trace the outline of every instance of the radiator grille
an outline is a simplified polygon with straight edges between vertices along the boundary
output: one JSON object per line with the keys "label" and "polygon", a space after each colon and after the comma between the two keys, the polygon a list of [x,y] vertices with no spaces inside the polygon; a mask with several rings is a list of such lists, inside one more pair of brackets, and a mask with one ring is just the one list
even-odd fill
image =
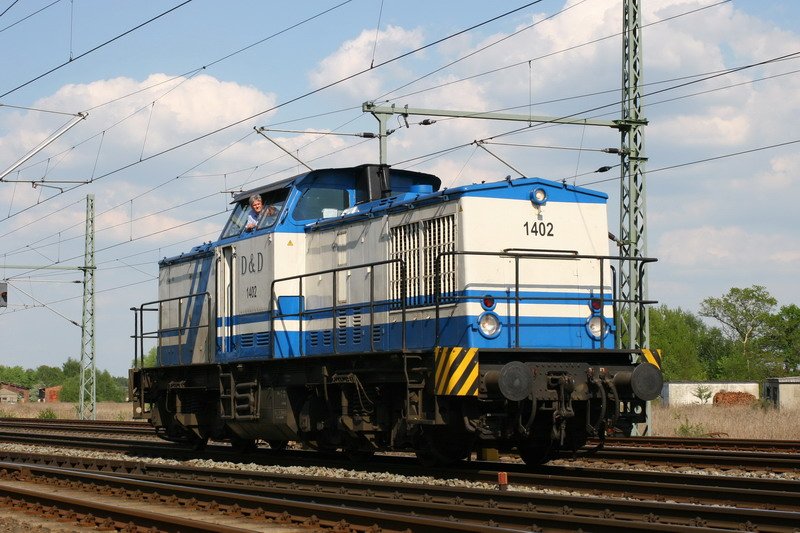
{"label": "radiator grille", "polygon": [[439,261],[440,275],[440,283],[439,290],[443,300],[452,295],[455,288],[455,255],[438,256],[444,252],[452,252],[455,248],[455,219],[454,215],[423,221],[424,244],[423,249],[424,257],[423,261],[424,269],[422,281],[426,304],[433,304],[436,287],[435,272],[437,257]]}
{"label": "radiator grille", "polygon": [[[407,306],[418,305],[419,289],[419,236],[421,224],[415,223],[391,228],[390,232],[391,236],[389,244],[390,248],[389,258],[393,260],[398,258],[401,262],[392,263],[390,281],[390,300],[397,302],[403,299],[403,283],[406,282],[406,290]],[[406,267],[404,281],[401,261]],[[396,309],[401,306],[398,302]]]}
{"label": "radiator grille", "polygon": [[[406,302],[408,307],[431,305],[435,304],[436,282],[435,270],[437,259],[441,253],[455,250],[455,214],[390,228],[389,258],[402,260],[406,266]],[[456,288],[456,258],[452,254],[439,258],[440,274],[440,291],[445,302],[448,296],[452,295]],[[399,308],[402,297],[403,277],[400,263],[394,263],[390,271],[390,299],[398,303],[393,308]]]}

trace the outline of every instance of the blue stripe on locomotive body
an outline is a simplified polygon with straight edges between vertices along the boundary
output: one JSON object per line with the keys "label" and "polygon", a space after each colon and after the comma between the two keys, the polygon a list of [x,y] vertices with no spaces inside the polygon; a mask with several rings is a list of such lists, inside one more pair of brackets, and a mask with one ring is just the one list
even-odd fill
{"label": "blue stripe on locomotive body", "polygon": [[[525,178],[439,189],[439,179],[428,174],[391,170],[391,194],[386,198],[365,199],[361,167],[312,171],[258,190],[267,199],[280,199],[282,206],[274,225],[243,234],[226,229],[219,240],[196,247],[191,252],[160,261],[160,300],[195,294],[202,294],[160,308],[159,364],[167,365],[373,352],[453,346],[499,349],[590,349],[615,347],[610,262],[577,257],[607,257],[606,194],[538,178]],[[477,319],[487,311],[498,316],[500,332],[489,336],[480,332]],[[603,317],[607,329],[599,340],[590,334],[586,321],[597,313]],[[531,199],[536,188],[546,191],[546,200],[539,205]],[[233,199],[241,212],[250,192]],[[400,266],[406,268],[406,289],[403,295]],[[591,310],[591,300],[604,300],[601,310]],[[406,300],[405,331],[403,326],[402,295]],[[494,301],[490,308],[481,303],[487,296]],[[434,278],[438,263],[440,280]]]}

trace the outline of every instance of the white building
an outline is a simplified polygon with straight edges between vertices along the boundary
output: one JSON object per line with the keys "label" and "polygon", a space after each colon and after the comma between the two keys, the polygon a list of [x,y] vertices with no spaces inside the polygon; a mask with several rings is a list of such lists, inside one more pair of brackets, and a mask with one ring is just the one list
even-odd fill
{"label": "white building", "polygon": [[796,376],[795,377],[767,378],[765,381],[764,395],[766,399],[772,402],[774,406],[780,409],[800,409],[800,377]]}
{"label": "white building", "polygon": [[0,391],[0,403],[17,403],[18,399],[18,393],[6,388],[2,388]]}
{"label": "white building", "polygon": [[755,398],[759,398],[759,382],[715,382],[675,381],[673,382],[665,382],[662,388],[661,396],[663,404],[670,406],[697,404],[713,404],[713,395],[720,391],[735,392],[744,392],[752,394]]}

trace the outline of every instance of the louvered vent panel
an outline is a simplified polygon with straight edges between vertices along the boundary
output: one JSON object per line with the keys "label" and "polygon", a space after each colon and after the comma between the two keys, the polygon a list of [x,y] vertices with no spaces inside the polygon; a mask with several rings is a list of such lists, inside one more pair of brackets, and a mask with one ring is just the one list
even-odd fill
{"label": "louvered vent panel", "polygon": [[[455,214],[391,228],[390,251],[390,258],[404,260],[407,270],[407,307],[434,305],[437,285],[435,273],[436,261],[441,253],[455,250],[456,235]],[[446,255],[439,258],[440,274],[440,290],[443,297],[442,301],[446,302],[456,289],[456,258],[452,255]],[[390,297],[394,302],[402,299],[402,271],[399,263],[392,265],[390,280]],[[400,308],[399,302],[394,308]]]}
{"label": "louvered vent panel", "polygon": [[341,346],[347,343],[347,328],[348,320],[344,310],[339,310],[336,318],[337,334],[337,343]]}
{"label": "louvered vent panel", "polygon": [[[390,259],[400,259],[406,265],[406,294],[408,306],[417,305],[419,294],[419,241],[420,223],[413,223],[402,226],[391,228],[390,251]],[[403,283],[401,262],[392,263],[390,282],[390,300],[398,302],[394,307],[399,309],[402,298],[402,291]]]}
{"label": "louvered vent panel", "polygon": [[254,345],[254,334],[250,333],[246,334],[242,334],[240,338],[241,340],[241,347],[244,348],[252,348]]}
{"label": "louvered vent panel", "polygon": [[262,347],[270,345],[270,332],[264,332],[255,334],[255,342],[256,346]]}
{"label": "louvered vent panel", "polygon": [[455,256],[449,254],[439,257],[441,253],[454,251],[455,247],[455,218],[453,214],[448,216],[424,221],[423,226],[424,244],[423,248],[424,258],[424,274],[422,280],[424,299],[424,304],[429,305],[435,304],[434,297],[436,290],[436,280],[435,273],[437,258],[439,262],[440,274],[440,284],[439,288],[443,302],[447,300],[448,295],[452,296],[455,286]]}
{"label": "louvered vent panel", "polygon": [[361,327],[362,327],[362,317],[360,308],[356,308],[353,310],[352,321],[352,340],[353,344],[361,344],[363,335]]}

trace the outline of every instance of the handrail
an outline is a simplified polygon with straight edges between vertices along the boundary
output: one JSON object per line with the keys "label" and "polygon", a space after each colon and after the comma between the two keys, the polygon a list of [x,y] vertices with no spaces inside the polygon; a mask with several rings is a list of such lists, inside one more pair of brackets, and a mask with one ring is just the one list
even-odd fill
{"label": "handrail", "polygon": [[[134,311],[135,325],[134,344],[135,348],[134,357],[134,365],[138,368],[143,368],[144,348],[144,339],[158,339],[158,350],[162,347],[161,340],[165,332],[178,331],[178,359],[182,362],[183,338],[183,332],[198,330],[202,328],[210,328],[213,320],[213,310],[210,304],[210,292],[206,291],[151,301],[142,304],[138,307],[129,308]],[[178,300],[178,310],[177,314],[179,321],[182,320],[182,310],[181,301],[203,296],[208,302],[206,324],[161,328],[161,316],[162,306],[166,303]],[[144,312],[159,312],[158,329],[150,331],[144,331]],[[209,344],[212,338],[209,334]],[[155,305],[158,307],[149,307]]]}
{"label": "handrail", "polygon": [[[396,304],[400,303],[401,321],[401,350],[407,350],[407,332],[408,290],[407,265],[403,258],[396,258],[353,265],[347,265],[275,279],[271,282],[268,315],[270,331],[269,340],[269,355],[274,356],[276,348],[276,320],[284,318],[299,317],[299,355],[304,355],[306,345],[302,342],[305,316],[318,313],[331,313],[333,353],[338,354],[341,348],[339,344],[337,313],[339,308],[338,295],[338,273],[351,270],[369,269],[369,302],[360,302],[359,306],[367,305],[369,318],[370,351],[376,351],[374,330],[376,309],[384,307],[397,312]],[[617,298],[615,262],[624,261],[637,262],[641,273],[647,264],[658,260],[653,258],[579,254],[571,250],[508,249],[499,252],[442,250],[435,256],[433,277],[434,285],[432,304],[435,309],[434,346],[438,345],[442,333],[441,310],[444,305],[468,301],[475,296],[442,295],[444,257],[471,256],[485,256],[514,259],[513,297],[508,298],[514,303],[514,341],[516,349],[520,347],[521,316],[520,306],[524,302],[553,300],[551,296],[522,296],[520,288],[523,283],[520,266],[522,260],[546,260],[569,261],[594,260],[599,261],[599,297],[602,303],[599,313],[605,319],[605,305],[612,304],[612,322],[617,324],[617,305],[621,303],[633,303],[640,306],[657,302],[641,300],[641,292],[632,300]],[[159,351],[162,346],[161,342],[165,333],[178,331],[178,359],[183,359],[183,337],[186,332],[212,327],[214,310],[210,304],[211,295],[208,291],[150,301],[130,309],[135,312],[134,365],[142,367],[144,355],[144,339],[158,339]],[[163,305],[178,300],[178,316],[182,319],[182,302],[201,297],[208,301],[206,324],[190,325],[162,328],[160,315],[158,330],[144,331],[144,312],[161,312]],[[313,276],[332,275],[332,305],[309,310],[304,305],[304,280]],[[382,298],[380,307],[376,301],[375,268],[398,264],[399,300]],[[299,293],[295,295],[283,295],[299,297],[297,312],[282,312],[278,307],[277,284],[296,281]],[[611,262],[612,280],[611,295],[609,299],[605,281],[607,262]],[[559,295],[558,300],[579,301],[586,300],[587,296],[573,296]],[[215,336],[209,333],[209,349],[213,349]],[[605,348],[605,338],[600,347]]]}
{"label": "handrail", "polygon": [[400,268],[401,310],[401,348],[405,352],[407,342],[406,329],[407,285],[408,281],[405,260],[398,258],[344,266],[275,279],[271,282],[270,291],[270,304],[268,310],[270,325],[270,355],[274,356],[275,350],[275,319],[297,316],[300,321],[300,336],[301,340],[299,345],[300,355],[304,353],[302,338],[303,318],[307,313],[304,306],[300,306],[298,313],[286,313],[276,314],[275,305],[278,299],[275,289],[276,284],[294,280],[298,280],[299,298],[303,297],[302,289],[303,285],[302,280],[312,276],[332,275],[332,305],[328,307],[316,308],[314,312],[323,312],[331,309],[333,327],[332,329],[334,354],[338,354],[338,328],[336,312],[337,308],[337,274],[343,271],[370,268],[370,274],[370,347],[374,351],[374,338],[372,332],[374,324],[375,303],[374,284],[374,268],[382,265],[399,264]]}
{"label": "handrail", "polygon": [[[609,255],[579,254],[571,250],[548,250],[511,248],[501,252],[445,250],[439,253],[434,260],[434,284],[435,332],[434,347],[438,344],[441,335],[440,314],[440,309],[443,304],[441,291],[442,259],[446,256],[486,256],[514,258],[514,306],[515,348],[520,348],[520,303],[522,299],[520,295],[520,259],[528,260],[533,259],[567,261],[590,260],[599,260],[600,271],[599,275],[601,308],[600,313],[601,318],[605,319],[604,310],[606,303],[612,303],[612,318],[616,324],[617,317],[616,308],[618,303],[633,303],[641,306],[658,302],[654,300],[643,301],[641,289],[637,298],[633,300],[620,299],[616,297],[616,276],[613,277],[612,299],[606,299],[604,277],[606,261],[628,261],[637,263],[641,274],[646,263],[656,262],[657,258],[613,256]],[[552,300],[553,298],[532,296],[524,298],[531,301],[542,300]],[[585,300],[585,297],[565,297],[559,296],[558,300]],[[466,301],[470,298],[449,296],[448,299],[460,299]],[[601,348],[605,348],[604,338],[601,342]]]}

